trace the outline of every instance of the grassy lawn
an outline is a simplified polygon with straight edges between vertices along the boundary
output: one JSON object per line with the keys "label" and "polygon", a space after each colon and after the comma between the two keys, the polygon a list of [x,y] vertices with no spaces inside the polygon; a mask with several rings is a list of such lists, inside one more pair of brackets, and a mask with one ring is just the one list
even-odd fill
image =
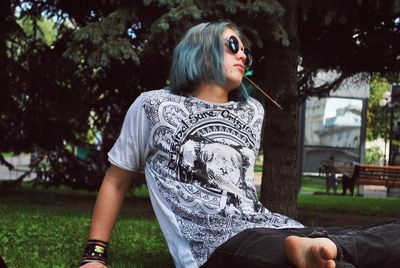
{"label": "grassy lawn", "polygon": [[[89,228],[91,211],[95,198],[94,193],[74,192],[69,193],[63,188],[58,194],[56,190],[50,190],[48,194],[43,190],[39,190],[37,195],[33,190],[24,189],[19,193],[0,195],[0,246],[0,254],[10,268],[29,267],[77,267]],[[154,217],[145,213],[123,209],[112,236],[110,255],[110,267],[174,267],[163,237],[158,224]],[[136,203],[141,207],[143,202],[143,189],[135,193],[131,193],[127,200],[132,206]]]}
{"label": "grassy lawn", "polygon": [[[0,192],[0,255],[4,257],[10,268],[18,267],[76,267],[83,249],[89,227],[91,211],[95,200],[95,194],[81,191],[72,191],[66,188],[58,189],[32,189],[28,186],[21,189],[8,192]],[[122,209],[120,217],[112,235],[110,257],[110,267],[174,267],[165,242],[151,208],[146,188],[142,187],[129,194]],[[369,220],[371,216],[400,218],[400,198],[366,198],[345,196],[323,195],[309,195],[301,194],[298,199],[298,203],[301,214],[311,224],[316,220],[322,217],[327,217],[328,224],[342,223],[331,219],[342,213],[352,216],[356,214],[363,215]],[[312,180],[306,180],[303,186],[309,189],[319,189],[317,183]],[[347,225],[346,219],[342,224]]]}
{"label": "grassy lawn", "polygon": [[325,180],[320,178],[304,176],[302,179],[301,186],[301,192],[304,193],[322,192],[325,191]]}
{"label": "grassy lawn", "polygon": [[355,213],[365,215],[377,215],[382,214],[390,216],[399,216],[400,210],[400,198],[383,198],[373,197],[365,198],[348,196],[334,195],[317,195],[303,194],[301,193],[325,192],[325,183],[323,179],[310,177],[303,177],[300,194],[298,198],[298,204],[300,208],[311,210],[323,210],[350,213]]}
{"label": "grassy lawn", "polygon": [[[342,196],[340,187],[338,187],[338,195],[330,195],[324,194],[325,190],[325,180],[313,177],[303,177],[300,193],[298,197],[298,217],[300,221],[307,225],[329,226],[336,225],[349,225],[370,222],[379,222],[385,220],[396,218],[400,218],[400,198],[372,197],[364,197]],[[323,193],[315,195],[311,193]]]}
{"label": "grassy lawn", "polygon": [[[89,226],[89,215],[84,213],[75,213],[59,210],[45,210],[11,206],[7,208],[1,206],[0,212],[4,217],[0,221],[0,251],[9,267],[76,267],[83,249],[84,242]],[[173,267],[165,244],[156,220],[139,220],[120,218],[114,231],[111,243],[111,267]]]}
{"label": "grassy lawn", "polygon": [[342,213],[355,214],[369,216],[375,216],[398,217],[400,216],[400,198],[375,198],[371,197],[367,198],[347,196],[321,195],[299,195],[298,200],[298,208],[306,210],[314,210],[325,211],[328,213]]}

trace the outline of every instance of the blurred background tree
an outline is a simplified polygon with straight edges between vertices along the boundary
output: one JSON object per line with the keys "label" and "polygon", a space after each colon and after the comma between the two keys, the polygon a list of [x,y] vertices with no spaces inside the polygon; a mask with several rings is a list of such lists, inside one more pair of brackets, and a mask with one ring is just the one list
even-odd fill
{"label": "blurred background tree", "polygon": [[[309,96],[324,96],[330,91],[336,89],[345,78],[360,71],[386,74],[399,71],[399,14],[400,0],[380,1],[375,0],[341,1],[250,0],[244,1],[221,0],[213,1],[184,0],[180,1],[149,0],[139,1],[115,0],[98,0],[80,1],[74,0],[38,1],[8,0],[0,3],[0,73],[2,96],[0,102],[0,151],[35,152],[47,156],[48,166],[39,173],[36,182],[51,185],[64,185],[91,190],[97,189],[107,165],[107,153],[118,135],[125,112],[136,97],[144,91],[163,87],[168,84],[169,66],[174,45],[189,27],[203,21],[229,19],[238,24],[251,42],[254,56],[253,79],[284,107],[283,112],[266,102],[266,117],[263,143],[264,163],[261,201],[272,210],[294,216],[299,182],[298,173],[298,105]],[[336,69],[342,74],[336,81],[316,88],[312,77],[321,70]],[[262,101],[262,97],[250,87],[251,95]],[[1,155],[2,164],[8,164]]]}

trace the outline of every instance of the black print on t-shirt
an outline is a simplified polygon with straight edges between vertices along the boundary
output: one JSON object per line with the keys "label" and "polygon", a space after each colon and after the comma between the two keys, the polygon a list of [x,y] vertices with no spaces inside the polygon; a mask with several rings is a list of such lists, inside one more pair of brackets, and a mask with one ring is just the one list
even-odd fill
{"label": "black print on t-shirt", "polygon": [[[181,146],[179,169],[180,181],[191,184],[198,185],[202,187],[223,190],[221,186],[230,184],[247,193],[250,199],[251,189],[245,182],[246,171],[250,166],[249,159],[245,152],[248,152],[248,148],[238,145],[231,146],[217,141],[199,136],[188,136]],[[239,208],[239,198],[231,193],[227,201],[227,205],[233,205]]]}
{"label": "black print on t-shirt", "polygon": [[200,267],[216,248],[234,235],[247,228],[262,227],[272,228],[302,226],[295,221],[282,215],[271,213],[259,203],[253,180],[254,176],[253,170],[259,146],[263,111],[261,104],[252,99],[245,103],[233,102],[227,105],[214,105],[190,98],[170,94],[166,89],[143,94],[143,104],[150,126],[150,143],[153,149],[147,160],[157,191],[163,197],[155,200],[160,200],[161,208],[171,210],[175,219],[168,218],[175,227],[165,227],[169,231],[178,229],[177,235],[181,236],[188,244],[194,258]]}

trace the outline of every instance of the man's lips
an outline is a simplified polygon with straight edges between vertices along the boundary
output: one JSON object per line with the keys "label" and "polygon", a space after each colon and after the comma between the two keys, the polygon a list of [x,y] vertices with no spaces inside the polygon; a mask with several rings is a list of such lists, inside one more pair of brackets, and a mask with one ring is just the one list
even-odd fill
{"label": "man's lips", "polygon": [[244,72],[244,65],[240,64],[236,64],[233,66],[238,67]]}

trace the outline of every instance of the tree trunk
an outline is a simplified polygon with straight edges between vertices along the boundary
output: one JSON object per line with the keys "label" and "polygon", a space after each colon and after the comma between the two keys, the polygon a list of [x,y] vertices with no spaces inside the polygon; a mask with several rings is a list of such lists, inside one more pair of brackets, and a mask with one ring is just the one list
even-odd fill
{"label": "tree trunk", "polygon": [[0,25],[2,25],[0,29],[0,84],[2,88],[2,94],[3,96],[0,101],[0,106],[4,107],[8,104],[4,101],[8,100],[8,82],[7,75],[8,77],[7,68],[8,64],[7,63],[7,50],[6,48],[7,36],[9,29],[9,23],[6,19],[10,19],[10,14],[11,12],[10,7],[10,3],[7,1],[1,1],[0,6]]}
{"label": "tree trunk", "polygon": [[266,72],[264,78],[264,83],[273,97],[277,99],[282,106],[284,110],[282,111],[272,104],[267,102],[265,117],[265,126],[263,144],[264,161],[263,168],[263,174],[261,190],[261,202],[269,209],[292,217],[296,217],[296,202],[298,187],[298,159],[299,154],[298,105],[297,71],[299,48],[297,32],[296,11],[296,7],[297,1],[277,1],[287,10],[281,19],[281,23],[288,34],[290,44],[286,48],[282,43],[271,39],[265,42],[265,49],[264,54],[266,57],[264,68]]}

